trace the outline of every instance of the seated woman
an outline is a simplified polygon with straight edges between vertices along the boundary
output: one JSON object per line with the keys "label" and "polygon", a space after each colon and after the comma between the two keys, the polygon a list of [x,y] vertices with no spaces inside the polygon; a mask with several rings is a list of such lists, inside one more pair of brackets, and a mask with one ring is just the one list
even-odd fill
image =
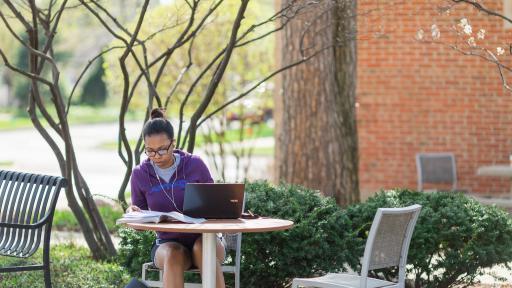
{"label": "seated woman", "polygon": [[[172,125],[165,117],[162,109],[156,108],[151,113],[151,119],[145,123],[142,133],[144,138],[145,152],[148,158],[134,169],[131,176],[131,193],[132,206],[128,207],[127,212],[145,210],[151,210],[165,212],[177,211],[182,213],[185,187],[186,183],[212,183],[213,179],[206,165],[199,157],[180,150],[175,149],[174,131]],[[179,287],[184,287],[184,271],[194,266],[202,269],[202,241],[201,234],[157,232],[157,238],[152,248],[151,255],[154,264],[163,271],[164,288]],[[224,257],[225,251],[222,242],[217,238],[217,256],[216,287],[225,288],[224,280],[220,265]]]}

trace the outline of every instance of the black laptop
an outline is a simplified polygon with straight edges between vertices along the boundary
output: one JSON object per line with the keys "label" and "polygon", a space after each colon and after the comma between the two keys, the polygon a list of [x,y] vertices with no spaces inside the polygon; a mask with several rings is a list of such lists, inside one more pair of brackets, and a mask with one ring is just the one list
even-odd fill
{"label": "black laptop", "polygon": [[235,219],[240,218],[242,212],[244,199],[244,192],[245,184],[221,183],[187,183],[185,189],[184,203],[183,210],[184,214],[190,217],[212,219]]}

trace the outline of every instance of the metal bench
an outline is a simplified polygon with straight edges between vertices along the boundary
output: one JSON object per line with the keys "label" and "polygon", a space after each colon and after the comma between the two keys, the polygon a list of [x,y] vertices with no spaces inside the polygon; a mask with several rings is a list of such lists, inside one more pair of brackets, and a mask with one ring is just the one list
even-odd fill
{"label": "metal bench", "polygon": [[0,255],[21,258],[26,258],[31,256],[37,251],[43,239],[43,264],[22,266],[0,267],[0,273],[39,270],[44,270],[45,288],[51,287],[49,250],[50,246],[50,236],[53,216],[60,189],[67,187],[67,180],[61,177],[32,174],[19,172],[0,170]]}

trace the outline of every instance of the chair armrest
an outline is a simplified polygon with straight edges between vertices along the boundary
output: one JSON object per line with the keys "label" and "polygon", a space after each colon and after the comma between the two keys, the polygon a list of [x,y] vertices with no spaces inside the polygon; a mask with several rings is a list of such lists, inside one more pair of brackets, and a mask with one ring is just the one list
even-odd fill
{"label": "chair armrest", "polygon": [[0,222],[0,228],[10,228],[29,229],[37,229],[41,227],[46,224],[48,218],[46,217],[44,217],[44,218],[37,222],[32,224],[26,224],[14,223]]}

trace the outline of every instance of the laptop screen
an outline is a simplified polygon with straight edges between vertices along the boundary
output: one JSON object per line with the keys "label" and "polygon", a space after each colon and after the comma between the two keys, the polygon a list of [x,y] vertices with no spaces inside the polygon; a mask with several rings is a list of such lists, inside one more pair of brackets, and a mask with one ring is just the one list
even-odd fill
{"label": "laptop screen", "polygon": [[244,201],[244,192],[245,184],[241,183],[188,183],[185,189],[184,206],[183,211],[185,215],[196,218],[217,219],[235,219],[240,218],[243,209]]}

